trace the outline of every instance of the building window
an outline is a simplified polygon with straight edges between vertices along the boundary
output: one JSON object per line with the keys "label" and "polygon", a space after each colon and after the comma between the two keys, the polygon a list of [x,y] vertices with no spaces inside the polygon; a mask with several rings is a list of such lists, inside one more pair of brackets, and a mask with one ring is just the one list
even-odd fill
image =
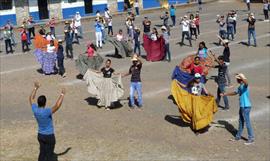
{"label": "building window", "polygon": [[12,0],[0,0],[0,10],[7,10],[12,9]]}
{"label": "building window", "polygon": [[77,2],[77,0],[68,0],[68,4],[69,3]]}

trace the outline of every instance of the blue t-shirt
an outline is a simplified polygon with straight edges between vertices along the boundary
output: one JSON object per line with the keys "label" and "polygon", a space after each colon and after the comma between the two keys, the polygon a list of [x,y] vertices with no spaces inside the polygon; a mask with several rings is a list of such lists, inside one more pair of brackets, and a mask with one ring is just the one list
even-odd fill
{"label": "blue t-shirt", "polygon": [[237,94],[239,94],[239,99],[240,107],[242,108],[247,107],[251,107],[251,104],[249,96],[249,92],[248,85],[242,84],[241,84],[236,91]]}
{"label": "blue t-shirt", "polygon": [[102,28],[101,24],[96,22],[95,25],[95,31],[98,32],[102,32]]}
{"label": "blue t-shirt", "polygon": [[32,110],[35,117],[38,123],[38,133],[45,135],[49,135],[54,134],[54,130],[52,118],[52,112],[51,108],[39,108],[37,104],[32,104]]}
{"label": "blue t-shirt", "polygon": [[170,8],[170,16],[175,16],[175,9],[174,8]]}

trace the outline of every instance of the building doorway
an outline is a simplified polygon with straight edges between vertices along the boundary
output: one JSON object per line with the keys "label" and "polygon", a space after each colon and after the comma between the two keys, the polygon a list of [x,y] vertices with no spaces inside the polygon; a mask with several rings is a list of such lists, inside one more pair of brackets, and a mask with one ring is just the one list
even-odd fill
{"label": "building doorway", "polygon": [[49,17],[48,4],[47,0],[38,0],[38,4],[39,14],[39,18],[42,19],[49,19]]}
{"label": "building doorway", "polygon": [[93,4],[92,0],[84,0],[85,6],[85,14],[93,13],[93,5],[92,2]]}

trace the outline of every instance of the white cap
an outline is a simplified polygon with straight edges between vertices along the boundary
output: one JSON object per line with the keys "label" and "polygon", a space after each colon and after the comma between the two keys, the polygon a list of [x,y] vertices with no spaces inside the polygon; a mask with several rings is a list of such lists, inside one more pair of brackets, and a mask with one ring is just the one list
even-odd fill
{"label": "white cap", "polygon": [[201,78],[201,75],[198,73],[197,72],[194,76],[196,77],[194,78]]}
{"label": "white cap", "polygon": [[79,14],[78,10],[76,13],[77,14]]}
{"label": "white cap", "polygon": [[184,18],[187,18],[187,15],[184,15]]}
{"label": "white cap", "polygon": [[162,25],[161,30],[167,30],[167,29],[164,25],[163,27]]}

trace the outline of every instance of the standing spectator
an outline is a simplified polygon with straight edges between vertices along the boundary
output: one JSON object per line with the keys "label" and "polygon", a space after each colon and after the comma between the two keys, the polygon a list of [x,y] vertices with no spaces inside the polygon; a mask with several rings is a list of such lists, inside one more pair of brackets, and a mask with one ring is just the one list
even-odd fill
{"label": "standing spectator", "polygon": [[65,49],[66,51],[66,57],[69,58],[73,59],[73,48],[72,37],[70,31],[71,30],[68,30],[65,35],[65,39],[66,45]]}
{"label": "standing spectator", "polygon": [[37,103],[35,103],[35,99],[36,93],[40,86],[40,83],[36,82],[34,84],[34,88],[31,93],[29,97],[29,102],[32,108],[32,111],[38,124],[38,139],[40,147],[39,149],[40,149],[38,160],[41,161],[47,160],[48,161],[52,161],[54,157],[54,152],[55,144],[56,144],[54,132],[53,119],[52,115],[61,107],[64,97],[65,93],[65,89],[62,89],[61,93],[57,100],[56,104],[51,108],[44,107],[46,106],[46,97],[43,95],[39,96],[37,100]]}
{"label": "standing spectator", "polygon": [[202,11],[202,0],[198,0],[198,5],[199,11]]}
{"label": "standing spectator", "polygon": [[189,41],[190,47],[192,47],[191,38],[189,32],[189,27],[190,23],[188,19],[187,21],[187,17],[185,14],[184,18],[181,18],[181,20],[180,24],[182,25],[182,34],[181,45],[185,44],[184,43],[184,39],[186,35],[187,37],[187,38]]}
{"label": "standing spectator", "polygon": [[248,11],[250,11],[250,0],[246,0],[246,3]]}
{"label": "standing spectator", "polygon": [[60,38],[58,41],[57,57],[57,63],[59,70],[59,74],[64,78],[66,75],[64,65],[64,49],[62,45],[62,41]]}
{"label": "standing spectator", "polygon": [[[219,24],[219,36],[223,39],[227,38],[226,37],[226,27],[225,29],[226,23],[224,19],[224,18],[223,14],[222,16],[217,15],[217,17],[218,17],[216,22]],[[219,39],[219,45],[221,45],[221,39]]]}
{"label": "standing spectator", "polygon": [[227,39],[229,39],[230,37],[231,34],[231,38],[232,42],[234,39],[234,20],[232,16],[232,14],[233,13],[229,12],[226,20],[227,28]]}
{"label": "standing spectator", "polygon": [[100,23],[100,18],[96,18],[95,23],[95,30],[96,40],[96,44],[97,48],[102,48],[102,27]]}
{"label": "standing spectator", "polygon": [[264,16],[265,16],[265,20],[263,21],[269,22],[269,19],[268,10],[270,10],[270,5],[268,1],[269,0],[264,0],[263,8]]}
{"label": "standing spectator", "polygon": [[138,0],[135,0],[134,5],[135,10],[136,12],[136,16],[139,16],[139,4]]}
{"label": "standing spectator", "polygon": [[105,11],[104,16],[106,21],[111,17],[113,16],[111,15],[110,12],[108,8],[105,8]]}
{"label": "standing spectator", "polygon": [[169,17],[169,13],[166,11],[164,15],[160,16],[160,17],[163,21],[163,26],[167,27],[166,28],[170,25],[168,25]]}
{"label": "standing spectator", "polygon": [[190,14],[190,21],[189,19],[190,25],[190,34],[191,40],[193,35],[195,36],[195,41],[197,38],[197,34],[196,30],[197,30],[195,22],[195,18],[193,14]]}
{"label": "standing spectator", "polygon": [[170,14],[173,25],[174,27],[176,25],[176,21],[175,10],[176,12],[174,5],[171,5],[170,10]]}
{"label": "standing spectator", "polygon": [[113,30],[112,21],[112,17],[109,17],[107,22],[108,26],[108,35],[114,36],[113,35]]}
{"label": "standing spectator", "polygon": [[[5,26],[5,31],[4,29],[3,36],[5,41],[5,45],[6,53],[7,55],[9,52],[13,53],[13,51],[11,43],[11,31],[7,28],[9,27]],[[10,50],[8,50],[9,47]]]}
{"label": "standing spectator", "polygon": [[251,103],[250,98],[249,92],[248,83],[247,79],[244,74],[240,73],[235,75],[236,78],[238,83],[240,84],[238,88],[235,92],[227,93],[221,93],[221,96],[233,96],[238,94],[239,96],[239,102],[240,106],[239,113],[239,124],[238,131],[234,139],[229,140],[231,141],[237,141],[241,139],[244,126],[244,122],[246,124],[248,135],[248,140],[245,144],[245,145],[249,145],[253,143],[254,143],[254,135],[250,120]]}
{"label": "standing spectator", "polygon": [[195,18],[195,23],[197,30],[199,36],[200,34],[200,17],[198,12],[197,11]]}
{"label": "standing spectator", "polygon": [[[224,58],[223,56],[219,56],[217,60],[214,54],[213,55],[214,57],[216,62],[219,64],[215,66],[212,66],[206,65],[207,67],[218,68],[218,75],[216,81],[218,85],[217,94],[216,102],[219,107],[221,105],[219,105],[221,97],[221,93],[225,93],[226,86],[227,82],[226,79],[227,67],[225,63],[224,62]],[[227,96],[223,96],[223,98],[225,106],[223,109],[225,110],[229,110],[229,102]]]}
{"label": "standing spectator", "polygon": [[101,29],[102,35],[102,43],[105,44],[106,36],[105,26],[106,24],[105,20],[101,17],[100,18]]}
{"label": "standing spectator", "polygon": [[236,11],[232,10],[232,13],[233,25],[234,34],[236,34],[236,30],[237,20],[237,15]]}
{"label": "standing spectator", "polygon": [[34,38],[35,36],[35,28],[34,24],[35,26],[35,21],[34,21],[32,16],[29,16],[28,23],[28,30],[30,38],[32,39],[31,35],[33,35]]}
{"label": "standing spectator", "polygon": [[[21,38],[22,48],[22,52],[29,51],[29,47],[27,41],[27,35],[26,30],[27,29],[23,28],[20,34]],[[25,48],[26,45],[26,50]]]}
{"label": "standing spectator", "polygon": [[162,36],[165,42],[165,55],[164,59],[166,59],[169,63],[171,60],[171,55],[170,51],[169,42],[170,37],[167,31],[167,28],[164,26],[162,26],[161,29],[162,32]]}
{"label": "standing spectator", "polygon": [[[71,31],[72,35],[71,33],[72,38],[72,42],[79,44],[78,31],[77,27],[75,25],[75,21],[73,18],[71,21],[70,28],[71,26]],[[76,40],[74,41],[73,42],[74,37],[74,35]]]}
{"label": "standing spectator", "polygon": [[145,29],[143,29],[145,34],[149,35],[151,32],[151,21],[147,18],[149,17],[144,17],[144,20],[142,24],[143,24],[144,28]]}
{"label": "standing spectator", "polygon": [[11,44],[14,46],[16,46],[17,43],[16,42],[15,36],[13,30],[14,29],[13,24],[9,21],[11,20],[8,20],[6,25],[4,26],[8,27],[9,31],[10,29],[11,37]]}
{"label": "standing spectator", "polygon": [[52,35],[54,35],[55,38],[55,29],[56,21],[54,17],[52,17],[52,18],[48,23],[49,28],[50,26],[50,31]]}
{"label": "standing spectator", "polygon": [[98,9],[96,12],[96,17],[99,18],[101,17],[100,11]]}
{"label": "standing spectator", "polygon": [[128,16],[126,23],[127,31],[127,35],[128,33],[129,38],[133,39],[133,38],[134,34],[133,36],[134,30],[133,31],[134,27],[134,24],[131,18],[129,17]]}
{"label": "standing spectator", "polygon": [[139,56],[141,56],[140,41],[140,29],[137,27],[135,27],[134,34],[134,52],[135,54],[138,48],[138,52]]}
{"label": "standing spectator", "polygon": [[3,34],[2,31],[3,33],[3,28],[1,26],[0,28],[0,54],[2,51],[2,44],[3,38]]}
{"label": "standing spectator", "polygon": [[253,13],[250,13],[248,19],[247,18],[248,26],[248,46],[250,46],[250,42],[251,36],[252,35],[254,41],[254,45],[255,47],[257,46],[256,39],[255,24],[256,20]]}
{"label": "standing spectator", "polygon": [[130,93],[130,105],[131,109],[134,109],[135,105],[135,102],[134,97],[135,91],[137,91],[138,97],[138,108],[141,109],[143,104],[142,95],[142,86],[140,72],[141,74],[142,63],[141,61],[136,54],[134,54],[132,59],[131,59],[133,64],[131,66],[128,73],[122,75],[125,76],[131,75]]}
{"label": "standing spectator", "polygon": [[203,41],[199,43],[199,47],[197,52],[197,56],[201,59],[199,60],[202,60],[204,61],[208,56],[208,48],[206,46],[205,42]]}
{"label": "standing spectator", "polygon": [[74,24],[79,33],[79,37],[82,38],[83,38],[83,32],[81,22],[81,16],[79,12],[76,12],[76,13],[74,17],[74,21],[75,23]]}
{"label": "standing spectator", "polygon": [[226,40],[222,40],[224,48],[223,52],[224,62],[225,63],[227,67],[226,78],[228,81],[228,87],[232,86],[231,85],[231,79],[229,70],[230,60],[230,51],[229,44],[229,40],[225,39]]}

